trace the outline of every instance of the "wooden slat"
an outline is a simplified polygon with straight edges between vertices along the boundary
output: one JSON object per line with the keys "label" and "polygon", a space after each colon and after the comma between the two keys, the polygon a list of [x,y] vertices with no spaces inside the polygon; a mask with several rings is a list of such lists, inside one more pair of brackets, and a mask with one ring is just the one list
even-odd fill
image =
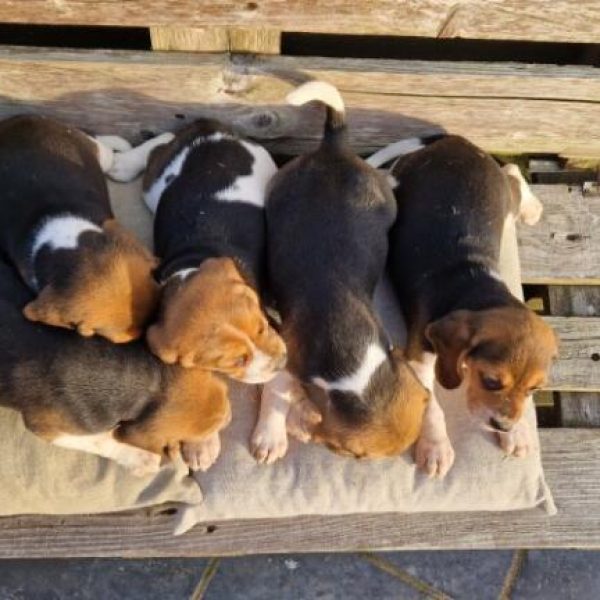
{"label": "wooden slat", "polygon": [[[568,317],[576,315],[590,317],[600,315],[600,288],[595,286],[550,286],[548,291],[549,301],[549,307],[552,314],[559,314]],[[559,406],[562,425],[566,427],[600,427],[600,393],[562,392],[559,397]],[[595,357],[600,361],[600,353]]]}
{"label": "wooden slat", "polygon": [[99,556],[139,557],[229,555],[288,552],[321,552],[375,549],[453,549],[534,547],[539,548],[560,547],[600,548],[600,529],[597,524],[600,511],[600,431],[558,429],[541,431],[542,453],[547,479],[553,491],[559,512],[551,518],[540,510],[496,513],[365,514],[335,517],[301,517],[272,520],[232,521],[199,525],[183,536],[175,538],[170,535],[171,522],[166,516],[148,517],[144,515],[112,515],[69,517],[26,516],[0,519],[0,558],[35,558]]}
{"label": "wooden slat", "polygon": [[302,0],[259,0],[253,2],[198,0],[4,0],[0,5],[0,21],[27,23],[130,25],[140,26],[163,25],[194,27],[219,26],[269,27],[285,31],[403,35],[408,36],[560,41],[569,42],[598,42],[600,28],[600,16],[596,0],[559,0],[550,3],[544,0],[470,0],[460,3],[449,0],[333,0],[326,2]]}
{"label": "wooden slat", "polygon": [[466,136],[489,151],[505,153],[544,152],[600,158],[600,71],[594,68],[493,64],[453,63],[287,57],[235,57],[178,53],[86,51],[63,51],[4,48],[0,50],[0,116],[35,109],[101,132],[121,133],[138,142],[141,130],[166,130],[182,124],[174,115],[184,115],[188,120],[199,115],[217,116],[234,124],[245,134],[267,139],[271,150],[296,153],[313,147],[322,134],[323,111],[317,107],[294,108],[284,105],[284,97],[296,83],[310,77],[325,78],[340,87],[348,107],[351,142],[357,151],[365,154],[404,136],[433,134],[443,128]]}
{"label": "wooden slat", "polygon": [[522,275],[524,283],[545,284],[591,284],[600,285],[600,195],[584,195],[580,186],[550,185],[537,185],[532,187],[544,206],[544,213],[539,223],[535,227],[519,226],[518,232],[519,246],[522,265]]}
{"label": "wooden slat", "polygon": [[203,52],[221,52],[267,54],[279,54],[281,43],[281,32],[265,28],[257,29],[226,28],[222,27],[187,28],[164,26],[152,26],[150,30],[152,48],[155,50],[172,51]]}
{"label": "wooden slat", "polygon": [[560,317],[545,317],[546,321],[554,328],[560,339],[559,357],[553,367],[549,383],[548,389],[560,391],[600,391],[600,318]]}

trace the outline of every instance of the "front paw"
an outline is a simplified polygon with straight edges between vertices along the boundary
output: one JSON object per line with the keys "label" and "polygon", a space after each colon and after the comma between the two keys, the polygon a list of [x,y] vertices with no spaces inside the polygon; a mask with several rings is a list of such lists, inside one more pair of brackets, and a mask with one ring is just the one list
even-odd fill
{"label": "front paw", "polygon": [[422,470],[431,478],[435,477],[443,479],[454,463],[455,455],[453,448],[448,437],[440,438],[435,440],[425,437],[421,437],[417,442],[415,450],[415,461],[417,466]]}
{"label": "front paw", "polygon": [[303,397],[297,400],[290,408],[287,418],[286,426],[288,434],[305,444],[311,440],[315,427],[322,421],[322,415],[307,398]]}
{"label": "front paw", "polygon": [[288,446],[288,440],[285,422],[271,420],[264,422],[259,422],[254,430],[251,441],[251,451],[258,463],[265,464],[271,464],[279,459],[284,457],[287,452]]}
{"label": "front paw", "polygon": [[218,433],[216,433],[203,440],[197,441],[183,441],[181,444],[181,454],[184,461],[193,471],[207,471],[216,461],[220,453],[221,448],[220,437]]}
{"label": "front paw", "polygon": [[507,456],[512,456],[521,458],[525,457],[535,449],[535,443],[530,431],[529,424],[525,421],[521,421],[515,425],[511,431],[507,432],[498,432],[496,433],[500,447]]}

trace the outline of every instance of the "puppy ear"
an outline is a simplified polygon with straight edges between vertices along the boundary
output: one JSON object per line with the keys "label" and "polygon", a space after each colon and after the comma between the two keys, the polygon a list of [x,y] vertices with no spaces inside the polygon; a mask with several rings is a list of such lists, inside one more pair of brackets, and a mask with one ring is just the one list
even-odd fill
{"label": "puppy ear", "polygon": [[50,325],[59,326],[66,326],[62,322],[54,294],[51,286],[45,286],[35,299],[29,302],[22,310],[24,316],[29,320],[33,322],[42,322]]}
{"label": "puppy ear", "polygon": [[456,389],[462,381],[462,373],[459,364],[464,354],[470,347],[474,332],[473,315],[469,310],[458,310],[428,325],[425,331],[425,336],[432,345],[437,356],[436,361],[436,376],[441,385],[447,389]]}

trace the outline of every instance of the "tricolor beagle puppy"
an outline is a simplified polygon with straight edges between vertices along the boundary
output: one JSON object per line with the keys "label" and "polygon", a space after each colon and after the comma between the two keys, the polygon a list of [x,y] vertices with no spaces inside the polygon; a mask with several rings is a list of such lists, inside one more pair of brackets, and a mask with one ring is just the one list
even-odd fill
{"label": "tricolor beagle puppy", "polygon": [[[433,392],[434,378],[446,389],[457,388],[464,381],[469,409],[498,434],[501,446],[508,454],[525,455],[529,442],[526,422],[521,419],[526,400],[534,390],[544,385],[552,359],[557,355],[557,341],[551,328],[529,308],[513,296],[498,274],[499,251],[505,219],[519,217],[533,225],[541,215],[541,207],[514,164],[502,168],[488,155],[463,138],[448,136],[398,160],[390,171],[398,183],[395,189],[399,214],[390,235],[389,270],[407,322],[408,332],[407,356],[424,385]],[[454,453],[446,432],[444,414],[432,393],[416,449],[416,463],[430,475],[444,476],[453,463]]]}
{"label": "tricolor beagle puppy", "polygon": [[208,467],[214,459],[210,438],[230,421],[230,408],[226,384],[216,376],[205,371],[166,366],[153,356],[141,341],[118,346],[98,337],[86,340],[72,332],[28,321],[22,317],[21,309],[33,296],[19,279],[16,272],[4,262],[0,262],[0,404],[21,412],[26,426],[34,433],[57,446],[90,452],[113,460],[141,475],[158,470],[163,454],[181,452],[184,459],[194,469]]}
{"label": "tricolor beagle puppy", "polygon": [[259,294],[263,289],[265,261],[265,227],[264,204],[267,184],[277,170],[273,160],[263,147],[240,138],[223,123],[202,118],[174,135],[164,134],[120,156],[112,176],[122,180],[131,178],[147,165],[143,186],[144,201],[155,215],[154,228],[155,251],[162,261],[154,274],[163,289],[158,321],[149,328],[147,338],[151,350],[166,363],[212,370],[246,383],[262,383],[272,378],[285,364],[286,350],[283,341],[270,325],[262,309]]}
{"label": "tricolor beagle puppy", "polygon": [[118,343],[129,341],[142,335],[144,324],[155,308],[158,297],[158,287],[151,276],[156,261],[139,241],[116,222],[111,210],[103,172],[112,165],[112,149],[82,133],[50,119],[34,116],[19,116],[0,122],[0,186],[2,193],[0,204],[0,250],[15,266],[36,297],[23,310],[28,319],[78,331],[83,336],[100,335]]}
{"label": "tricolor beagle puppy", "polygon": [[374,289],[384,269],[388,247],[387,236],[396,214],[395,199],[385,177],[352,153],[347,144],[344,103],[336,88],[324,82],[310,82],[294,90],[286,99],[295,106],[315,101],[325,104],[327,114],[323,140],[317,150],[289,162],[272,180],[266,206],[268,251],[267,256],[269,282],[276,306],[282,317],[282,334],[288,348],[288,369],[264,386],[259,419],[252,440],[253,453],[259,461],[269,463],[284,455],[287,448],[286,419],[293,403],[301,402],[305,385],[319,413],[308,426],[307,435],[336,451],[358,457],[378,457],[400,453],[416,441],[429,394],[397,350],[393,350],[372,306]]}

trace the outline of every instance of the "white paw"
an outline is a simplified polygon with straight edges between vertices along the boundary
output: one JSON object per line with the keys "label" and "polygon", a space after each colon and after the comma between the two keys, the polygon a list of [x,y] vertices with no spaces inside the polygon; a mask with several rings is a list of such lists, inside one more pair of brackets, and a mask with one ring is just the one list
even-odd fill
{"label": "white paw", "polygon": [[522,420],[516,424],[510,432],[498,432],[496,433],[500,447],[507,456],[521,457],[525,457],[535,449],[535,444],[530,432],[529,426],[526,421]]}
{"label": "white paw", "polygon": [[207,471],[216,461],[220,453],[221,448],[220,435],[216,433],[203,440],[199,441],[184,441],[181,445],[181,452],[184,462],[194,471]]}
{"label": "white paw", "polygon": [[417,442],[415,450],[415,459],[416,465],[430,477],[444,478],[454,463],[455,455],[453,448],[448,437],[433,440],[426,437],[421,437]]}
{"label": "white paw", "polygon": [[253,433],[251,441],[251,451],[258,463],[265,464],[272,464],[277,460],[284,457],[288,448],[288,441],[285,423],[278,420],[271,419],[263,422],[259,421]]}
{"label": "white paw", "polygon": [[104,145],[116,152],[125,152],[132,149],[132,145],[124,138],[120,136],[114,135],[99,135],[94,137],[99,143]]}
{"label": "white paw", "polygon": [[117,462],[131,471],[135,476],[142,477],[156,473],[160,470],[161,456],[157,454],[138,448],[132,446],[125,451],[120,452],[115,458]]}
{"label": "white paw", "polygon": [[112,165],[106,172],[109,177],[115,181],[120,182],[129,182],[136,178],[145,168],[145,157],[140,155],[136,148],[132,150],[123,152],[115,152],[114,155]]}
{"label": "white paw", "polygon": [[530,193],[522,200],[519,218],[521,221],[527,225],[532,226],[539,222],[543,212],[543,206],[540,200],[536,196]]}

